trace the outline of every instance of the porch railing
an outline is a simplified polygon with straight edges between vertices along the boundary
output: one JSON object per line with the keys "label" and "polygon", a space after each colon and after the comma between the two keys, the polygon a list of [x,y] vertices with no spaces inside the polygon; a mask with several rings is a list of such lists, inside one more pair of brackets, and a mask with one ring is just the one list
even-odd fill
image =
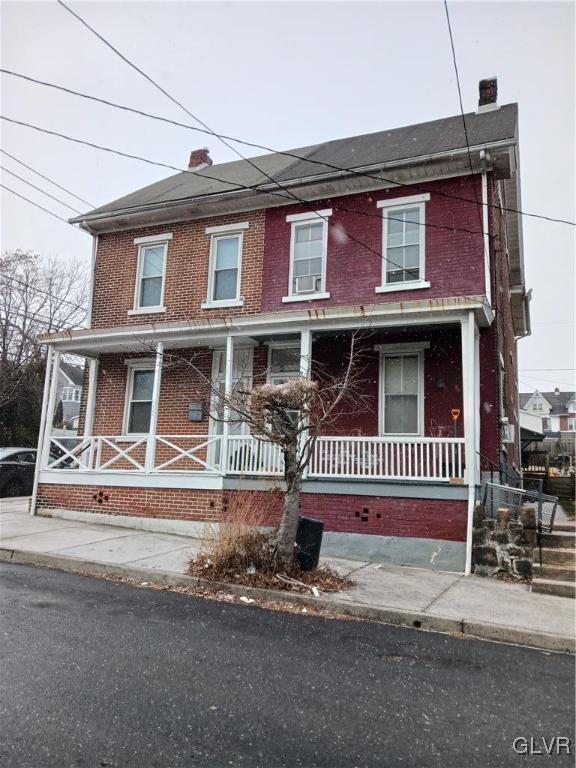
{"label": "porch railing", "polygon": [[[249,435],[229,435],[226,449],[219,435],[153,435],[134,438],[99,436],[70,438],[52,437],[50,441],[50,454],[46,464],[46,470],[91,471],[98,472],[115,471],[151,473],[182,472],[274,477],[283,476],[284,464],[281,449],[277,446]],[[464,477],[464,438],[400,437],[368,437],[324,436],[317,439],[308,469],[308,476],[319,478],[434,481],[446,482]]]}
{"label": "porch railing", "polygon": [[405,479],[425,481],[446,481],[463,477],[464,461],[464,438],[434,438],[420,437],[414,438],[350,437],[319,437],[315,444],[308,476],[359,479]]}
{"label": "porch railing", "polygon": [[[154,435],[131,438],[98,435],[100,436],[68,438],[54,437],[50,438],[50,449],[45,468],[49,470],[90,471],[100,472],[113,471],[142,472],[204,472],[219,473],[218,458],[221,436],[191,435]],[[154,457],[152,462],[150,456]]]}

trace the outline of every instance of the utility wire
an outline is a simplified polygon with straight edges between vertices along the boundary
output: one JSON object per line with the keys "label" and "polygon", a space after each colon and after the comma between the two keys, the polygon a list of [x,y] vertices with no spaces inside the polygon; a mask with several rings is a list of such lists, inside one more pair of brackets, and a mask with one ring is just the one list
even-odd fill
{"label": "utility wire", "polygon": [[78,200],[93,208],[93,204],[76,195],[69,190],[57,183],[52,179],[46,176],[6,151],[0,148],[0,152],[37,175]]}
{"label": "utility wire", "polygon": [[[220,182],[224,180],[207,174],[203,171],[199,173],[190,169],[182,170],[175,166],[128,153],[69,136],[61,133],[1,115],[0,119],[35,130],[42,133],[55,136],[79,144],[120,156],[146,163],[150,165],[162,167],[181,172],[188,173]],[[397,269],[404,269],[403,265],[397,263],[370,246],[355,236],[345,233],[346,237]],[[232,186],[236,189],[240,189],[262,191],[259,187],[244,185],[226,181],[224,183]],[[437,226],[454,232],[456,228],[423,223],[423,226]],[[453,287],[436,282],[436,286],[452,291]],[[382,219],[381,214],[371,214],[364,212],[366,216]],[[287,196],[282,193],[270,191],[270,194],[284,198]],[[362,213],[355,210],[338,208],[338,206],[332,206],[354,214]],[[329,224],[328,218],[323,216],[317,216]],[[466,230],[469,234],[481,234],[483,233]],[[387,218],[396,220],[392,215]],[[305,205],[311,205],[305,201],[302,201]],[[311,208],[316,214],[316,208]]]}
{"label": "utility wire", "polygon": [[[360,171],[354,168],[345,168],[331,163],[300,155],[292,151],[275,149],[265,145],[240,139],[226,134],[221,134],[172,119],[105,99],[9,70],[0,67],[0,73],[23,79],[30,82],[67,93],[88,100],[154,120],[221,139],[225,139],[241,145],[292,158],[296,160],[319,166],[342,173],[349,173],[357,177],[386,182],[394,186],[421,190],[423,185],[416,183],[407,183],[365,171]],[[575,226],[576,223],[569,220],[555,218],[539,214],[532,213],[487,202],[480,205],[517,214],[524,216],[541,219],[555,223],[560,223]],[[441,190],[434,190],[432,194],[469,203],[479,202],[470,198]]]}
{"label": "utility wire", "polygon": [[[458,68],[453,35],[450,18],[447,0],[444,0],[444,5],[449,35],[454,69],[456,81],[460,109],[466,145],[474,196],[478,212],[480,224],[480,229],[483,229],[483,217],[478,198],[478,194],[474,177],[474,170],[466,121],[463,104],[459,73]],[[489,264],[489,255],[486,251],[485,243],[483,241],[483,248],[485,257]]]}
{"label": "utility wire", "polygon": [[32,285],[30,283],[8,274],[0,272],[0,277],[17,283],[28,288],[29,289],[36,292],[41,293],[49,297],[54,299],[60,303],[66,304],[76,309],[86,312],[86,307],[59,297],[52,293]]}
{"label": "utility wire", "polygon": [[70,209],[76,213],[80,214],[81,212],[77,209],[72,206],[33,184],[17,174],[0,164],[0,170],[13,176],[29,186],[45,195],[60,204]]}
{"label": "utility wire", "polygon": [[54,332],[64,329],[65,330],[71,330],[80,329],[83,327],[78,323],[74,324],[69,322],[62,323],[56,322],[43,315],[32,312],[28,314],[20,310],[16,309],[11,311],[9,314],[4,310],[6,317],[0,317],[0,323],[3,322],[21,330],[19,326],[12,322],[9,318],[13,315],[19,316],[23,319],[29,319],[31,323],[40,323],[47,326]]}
{"label": "utility wire", "polygon": [[[28,198],[3,184],[4,183],[0,183],[0,187],[20,198],[28,203],[58,219],[63,222],[69,226],[73,226],[65,219],[57,214],[42,206],[34,202]],[[75,229],[77,228],[73,227]]]}

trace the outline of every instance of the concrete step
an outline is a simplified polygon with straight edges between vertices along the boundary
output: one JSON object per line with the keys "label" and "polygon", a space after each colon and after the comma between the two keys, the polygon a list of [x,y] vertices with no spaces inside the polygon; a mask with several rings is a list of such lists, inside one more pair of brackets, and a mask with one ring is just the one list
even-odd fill
{"label": "concrete step", "polygon": [[552,533],[542,535],[542,546],[548,548],[554,548],[571,549],[576,546],[576,533],[571,533],[560,531],[555,531]]}
{"label": "concrete step", "polygon": [[570,565],[551,565],[546,563],[545,562],[541,568],[538,562],[533,562],[533,572],[534,578],[550,579],[559,581],[574,582],[576,581],[576,568],[574,564]]}
{"label": "concrete step", "polygon": [[572,534],[576,533],[576,522],[566,522],[562,523],[554,524],[554,531],[565,532],[572,533]]}
{"label": "concrete step", "polygon": [[[576,561],[576,549],[551,548],[543,547],[542,552],[542,560],[545,565],[566,565],[573,566]],[[533,551],[533,558],[534,562],[539,562],[539,552],[538,547],[535,547]]]}
{"label": "concrete step", "polygon": [[571,598],[576,598],[576,584],[564,581],[540,578],[534,578],[532,584],[532,592],[559,596]]}

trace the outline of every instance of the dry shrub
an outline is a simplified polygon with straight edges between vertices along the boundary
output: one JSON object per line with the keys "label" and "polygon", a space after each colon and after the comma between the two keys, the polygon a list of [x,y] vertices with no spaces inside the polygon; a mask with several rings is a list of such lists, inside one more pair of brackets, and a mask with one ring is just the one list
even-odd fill
{"label": "dry shrub", "polygon": [[274,557],[274,532],[262,529],[265,512],[262,508],[261,497],[251,491],[243,490],[232,495],[228,509],[220,523],[206,526],[198,556],[190,562],[189,574],[217,580],[224,579],[235,573],[245,573],[253,567],[260,571],[273,569]]}
{"label": "dry shrub", "polygon": [[[267,587],[287,591],[309,593],[312,586],[325,591],[336,591],[350,587],[351,582],[324,565],[312,571],[300,571],[295,557],[293,566],[288,575],[292,578],[292,584],[279,579],[278,575],[287,573],[276,563],[275,530],[263,530],[263,522],[266,518],[260,494],[244,490],[233,495],[228,510],[220,524],[212,524],[206,527],[199,553],[189,564],[188,574],[209,580],[261,587]],[[270,491],[271,495],[282,493],[278,488]]]}

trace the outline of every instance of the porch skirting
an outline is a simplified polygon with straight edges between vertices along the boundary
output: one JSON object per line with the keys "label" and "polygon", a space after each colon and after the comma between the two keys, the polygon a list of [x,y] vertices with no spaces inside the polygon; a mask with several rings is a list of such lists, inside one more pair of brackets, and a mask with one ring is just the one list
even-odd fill
{"label": "porch skirting", "polygon": [[[372,494],[358,493],[356,488],[321,490],[312,493],[307,487],[301,497],[301,514],[323,520],[325,524],[322,554],[391,563],[460,571],[464,569],[466,543],[467,503],[463,498],[434,498],[433,489],[420,485],[414,488],[418,496]],[[106,485],[84,485],[41,483],[38,488],[37,513],[192,536],[201,536],[206,523],[217,524],[243,495],[249,494],[252,504],[263,510],[262,525],[275,526],[281,516],[282,495],[270,491],[245,488],[216,489],[131,487]]]}

